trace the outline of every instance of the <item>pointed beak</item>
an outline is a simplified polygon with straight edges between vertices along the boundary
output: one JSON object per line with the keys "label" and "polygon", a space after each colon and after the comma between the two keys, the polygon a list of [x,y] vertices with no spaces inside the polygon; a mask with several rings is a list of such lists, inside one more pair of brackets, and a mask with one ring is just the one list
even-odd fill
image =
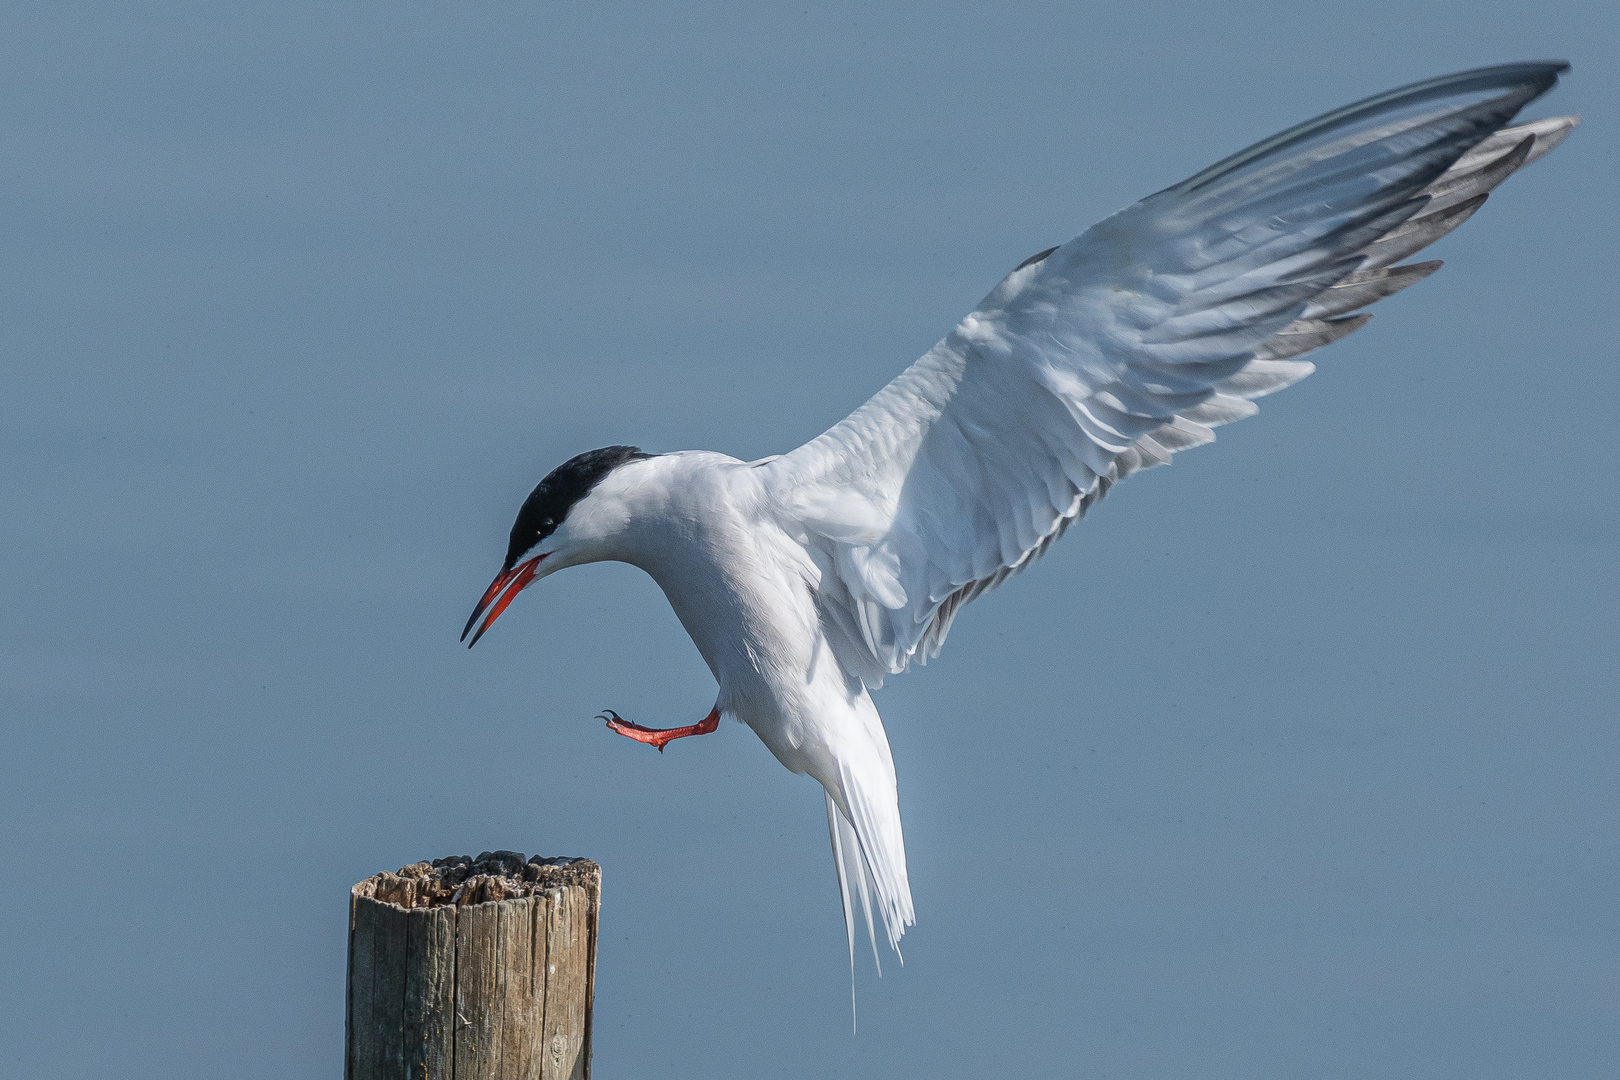
{"label": "pointed beak", "polygon": [[547,555],[543,554],[525,561],[498,575],[494,580],[475,608],[462,633],[461,640],[465,640],[475,625],[488,608],[488,615],[468,645],[469,650],[506,609],[517,595],[534,580],[538,565]]}

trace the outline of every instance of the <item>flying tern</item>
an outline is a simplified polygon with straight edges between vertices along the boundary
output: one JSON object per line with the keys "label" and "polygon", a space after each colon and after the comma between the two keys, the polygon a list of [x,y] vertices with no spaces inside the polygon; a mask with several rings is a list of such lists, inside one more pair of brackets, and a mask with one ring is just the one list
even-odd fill
{"label": "flying tern", "polygon": [[914,919],[891,750],[870,693],[889,676],[937,655],[961,607],[1026,568],[1120,480],[1214,439],[1213,428],[1256,413],[1255,399],[1290,386],[1315,370],[1302,356],[1364,326],[1371,316],[1359,310],[1434,273],[1439,261],[1397,264],[1465,222],[1508,175],[1559,145],[1578,121],[1566,116],[1507,127],[1521,108],[1554,86],[1567,63],[1501,65],[1442,77],[1376,95],[1275,135],[1107,218],[1072,240],[1025,259],[939,343],[843,421],[793,452],[748,463],[708,450],[652,454],[627,445],[581,453],[546,476],[520,506],[501,570],[478,603],[462,636],[476,642],[524,588],[565,567],[611,559],[643,568],[660,586],[719,684],[714,708],[696,725],[658,729],[602,714],[612,731],[663,750],[670,740],[712,732],[727,714],[747,724],[785,767],[822,784],[852,966],[856,896],[877,958],[874,911],[893,949]]}

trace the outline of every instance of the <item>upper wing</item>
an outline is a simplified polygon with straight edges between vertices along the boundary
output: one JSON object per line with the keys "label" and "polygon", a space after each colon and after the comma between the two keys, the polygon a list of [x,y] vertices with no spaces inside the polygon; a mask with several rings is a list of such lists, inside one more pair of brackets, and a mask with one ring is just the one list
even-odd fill
{"label": "upper wing", "polygon": [[1505,176],[1559,144],[1577,120],[1557,118],[1500,130],[1524,105],[1549,89],[1567,64],[1531,63],[1469,71],[1388,92],[1281,133],[1106,219],[1068,243],[1034,257],[1016,269],[942,341],[849,417],[812,442],[758,466],[784,526],[797,533],[821,571],[818,590],[838,659],[870,684],[936,654],[959,607],[1030,563],[1117,480],[1214,438],[1211,428],[1257,412],[1251,400],[1291,384],[1315,369],[1296,357],[1359,329],[1371,316],[1349,313],[1430,274],[1439,262],[1389,267],[1466,221]]}

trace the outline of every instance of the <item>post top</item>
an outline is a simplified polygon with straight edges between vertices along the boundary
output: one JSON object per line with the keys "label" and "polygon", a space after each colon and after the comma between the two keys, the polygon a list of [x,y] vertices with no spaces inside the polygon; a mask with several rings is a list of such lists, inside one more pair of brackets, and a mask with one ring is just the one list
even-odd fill
{"label": "post top", "polygon": [[381,872],[351,887],[352,894],[404,909],[419,909],[453,905],[458,907],[530,896],[566,886],[583,886],[594,899],[600,891],[601,867],[594,861],[582,858],[525,857],[521,852],[501,850],[481,853],[478,857],[452,856],[404,866],[397,873]]}

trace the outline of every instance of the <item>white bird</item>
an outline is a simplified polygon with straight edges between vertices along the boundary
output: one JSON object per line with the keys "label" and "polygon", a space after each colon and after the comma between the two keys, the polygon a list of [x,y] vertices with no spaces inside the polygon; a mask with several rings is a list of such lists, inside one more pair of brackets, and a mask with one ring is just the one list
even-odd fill
{"label": "white bird", "polygon": [[1315,369],[1297,357],[1360,329],[1371,316],[1351,313],[1429,275],[1440,262],[1393,265],[1462,224],[1506,176],[1560,144],[1578,121],[1566,116],[1505,128],[1522,107],[1552,87],[1567,63],[1503,65],[1442,77],[1378,95],[1280,133],[1105,219],[1076,238],[1024,261],[938,344],[842,422],[793,452],[749,463],[707,450],[652,454],[621,445],[579,454],[544,478],[520,508],[502,570],[477,605],[462,638],[485,616],[473,644],[526,586],[564,567],[610,559],[641,567],[658,583],[719,684],[710,714],[693,726],[654,730],[604,713],[611,730],[662,749],[672,739],[714,731],[724,714],[745,722],[785,766],[822,784],[853,967],[855,895],[877,955],[874,909],[893,948],[914,920],[891,751],[870,694],[889,675],[936,656],[961,606],[1029,566],[1117,481],[1214,438],[1212,428],[1256,413],[1255,399],[1293,384]]}

